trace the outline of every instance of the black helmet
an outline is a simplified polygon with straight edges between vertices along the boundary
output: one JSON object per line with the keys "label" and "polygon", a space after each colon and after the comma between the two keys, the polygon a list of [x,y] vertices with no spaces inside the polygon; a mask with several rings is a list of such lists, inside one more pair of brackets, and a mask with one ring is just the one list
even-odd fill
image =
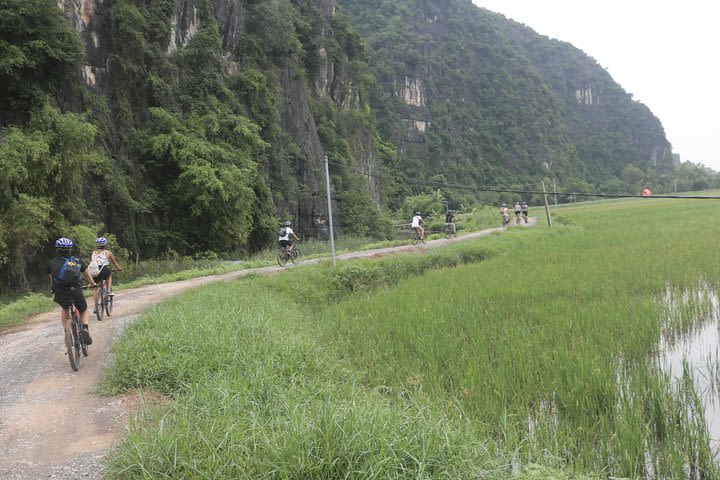
{"label": "black helmet", "polygon": [[421,214],[421,212],[417,211],[415,214],[415,215],[420,216]]}
{"label": "black helmet", "polygon": [[448,210],[447,214],[448,213],[450,214],[454,213],[453,210]]}

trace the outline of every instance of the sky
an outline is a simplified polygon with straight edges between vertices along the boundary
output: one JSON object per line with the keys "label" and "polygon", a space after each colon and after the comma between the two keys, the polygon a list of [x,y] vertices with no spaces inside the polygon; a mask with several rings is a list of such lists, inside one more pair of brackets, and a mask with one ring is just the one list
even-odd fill
{"label": "sky", "polygon": [[595,2],[580,2],[576,0],[472,0],[475,4],[524,24],[543,35],[570,43],[592,57],[636,100],[646,105],[661,121],[674,152],[680,155],[681,161],[690,161],[720,171],[720,42],[720,3],[712,0],[606,0]]}

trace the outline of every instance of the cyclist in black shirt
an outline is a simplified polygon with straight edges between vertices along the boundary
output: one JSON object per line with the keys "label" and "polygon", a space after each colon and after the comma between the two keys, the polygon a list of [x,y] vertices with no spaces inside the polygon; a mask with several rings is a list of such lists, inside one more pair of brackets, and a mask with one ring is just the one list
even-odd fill
{"label": "cyclist in black shirt", "polygon": [[70,304],[73,303],[80,313],[83,326],[82,332],[84,343],[88,345],[93,344],[88,330],[89,314],[86,301],[82,293],[80,277],[84,277],[91,289],[97,286],[87,270],[87,265],[78,257],[72,255],[73,243],[71,239],[63,237],[55,241],[57,256],[49,262],[47,270],[51,283],[51,290],[54,294],[54,301],[61,306],[61,319],[64,330],[68,330]]}
{"label": "cyclist in black shirt", "polygon": [[446,231],[448,231],[448,227],[450,228],[451,233],[456,233],[456,226],[454,222],[454,218],[455,218],[453,210],[448,210],[445,217],[445,221]]}

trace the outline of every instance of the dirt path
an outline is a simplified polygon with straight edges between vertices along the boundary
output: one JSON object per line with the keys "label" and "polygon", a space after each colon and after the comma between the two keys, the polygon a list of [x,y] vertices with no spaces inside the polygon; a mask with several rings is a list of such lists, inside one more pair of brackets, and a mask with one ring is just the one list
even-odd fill
{"label": "dirt path", "polygon": [[[59,312],[55,311],[38,315],[25,324],[0,335],[0,465],[0,479],[80,478],[103,479],[101,461],[107,451],[122,438],[132,411],[144,400],[133,394],[118,397],[104,397],[92,393],[109,359],[109,349],[126,324],[135,320],[141,311],[189,289],[220,281],[229,281],[253,272],[269,273],[281,271],[280,267],[274,266],[118,291],[113,315],[100,323],[91,315],[90,327],[93,340],[89,356],[83,359],[79,372],[72,372],[66,355]],[[400,252],[420,252],[454,242],[480,237],[502,229],[496,228],[470,234],[449,240],[443,239],[430,241],[423,245],[386,248],[340,255],[338,259],[377,257]],[[317,263],[322,260],[307,260],[301,264]],[[536,224],[533,218],[529,226]]]}

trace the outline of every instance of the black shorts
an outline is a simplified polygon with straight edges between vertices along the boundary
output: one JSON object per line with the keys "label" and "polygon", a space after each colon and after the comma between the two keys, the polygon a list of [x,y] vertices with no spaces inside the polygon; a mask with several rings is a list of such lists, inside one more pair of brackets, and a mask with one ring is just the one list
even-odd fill
{"label": "black shorts", "polygon": [[56,286],[54,292],[54,302],[60,305],[63,309],[67,310],[72,302],[80,313],[84,312],[87,308],[87,303],[82,291],[79,287],[74,287]]}
{"label": "black shorts", "polygon": [[515,211],[516,216],[517,215],[520,215],[522,213],[519,211]]}
{"label": "black shorts", "polygon": [[285,247],[290,246],[292,245],[292,241],[288,240],[279,240],[279,244],[281,247]]}
{"label": "black shorts", "polygon": [[106,265],[101,268],[101,269],[98,275],[93,277],[93,282],[98,283],[103,280],[107,280],[111,275],[111,271],[110,266]]}

